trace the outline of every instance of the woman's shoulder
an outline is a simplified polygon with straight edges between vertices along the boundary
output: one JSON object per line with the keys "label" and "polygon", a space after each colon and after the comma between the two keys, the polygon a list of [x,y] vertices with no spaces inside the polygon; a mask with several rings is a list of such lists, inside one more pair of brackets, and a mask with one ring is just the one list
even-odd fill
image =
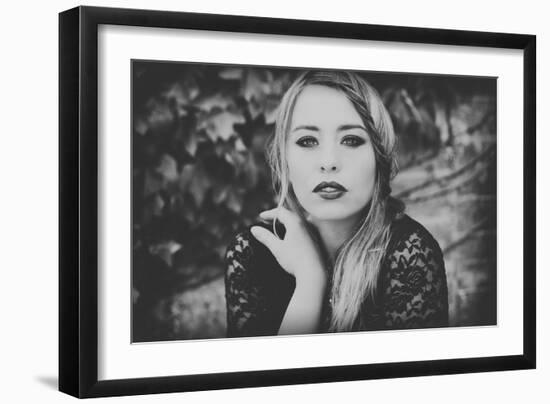
{"label": "woman's shoulder", "polygon": [[445,265],[442,251],[439,244],[430,231],[420,223],[406,214],[403,214],[399,217],[395,218],[391,228],[391,235],[386,256],[385,266],[391,278],[398,278],[405,276],[412,272],[419,271],[429,276],[440,277],[444,276],[445,272]]}
{"label": "woman's shoulder", "polygon": [[448,295],[444,259],[438,243],[429,231],[421,224],[407,215],[403,215],[394,221],[392,225],[392,238],[384,266],[385,272],[380,281],[382,282],[380,292],[383,296],[385,307],[386,326],[393,328],[421,328],[448,325]]}
{"label": "woman's shoulder", "polygon": [[406,247],[410,250],[412,248],[418,248],[422,249],[429,248],[441,251],[439,244],[430,231],[420,223],[405,213],[401,213],[394,218],[391,227],[391,235],[389,249],[390,252],[400,247]]}

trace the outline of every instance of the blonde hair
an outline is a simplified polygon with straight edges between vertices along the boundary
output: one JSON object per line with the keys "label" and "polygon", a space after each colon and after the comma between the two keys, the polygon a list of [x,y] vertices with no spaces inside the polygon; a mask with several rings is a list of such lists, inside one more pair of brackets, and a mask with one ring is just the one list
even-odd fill
{"label": "blonde hair", "polygon": [[[309,85],[324,85],[341,91],[352,103],[359,114],[369,134],[374,151],[376,163],[376,178],[370,203],[365,207],[364,212],[355,232],[339,249],[335,259],[330,292],[331,298],[331,315],[329,331],[348,331],[362,328],[361,313],[363,302],[368,298],[374,298],[379,274],[390,239],[390,227],[393,217],[403,210],[403,205],[398,201],[390,197],[391,190],[390,182],[397,172],[397,165],[395,155],[395,136],[391,119],[377,91],[356,73],[335,71],[314,71],[301,74],[288,89],[282,99],[277,115],[274,134],[268,148],[268,158],[272,171],[273,183],[279,197],[278,207],[283,206],[297,213],[305,220],[305,212],[296,197],[290,184],[285,150],[293,112],[296,101],[302,90]],[[321,243],[314,230],[310,229],[315,242]]]}

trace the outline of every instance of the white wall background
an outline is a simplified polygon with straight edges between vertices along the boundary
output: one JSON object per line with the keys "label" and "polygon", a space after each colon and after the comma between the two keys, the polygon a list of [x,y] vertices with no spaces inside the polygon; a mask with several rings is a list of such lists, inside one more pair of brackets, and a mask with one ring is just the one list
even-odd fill
{"label": "white wall background", "polygon": [[[0,101],[2,113],[0,159],[0,214],[1,278],[0,401],[9,403],[26,402],[57,403],[68,402],[73,399],[57,391],[57,273],[58,257],[57,170],[58,38],[57,13],[80,4],[73,1],[58,1],[54,4],[36,2],[12,2],[5,3],[1,25]],[[550,148],[549,125],[544,116],[550,105],[544,93],[549,88],[549,77],[541,73],[550,70],[550,31],[543,2],[527,0],[508,4],[467,0],[448,2],[422,0],[381,2],[342,0],[328,4],[291,0],[264,1],[250,0],[184,2],[161,0],[155,2],[110,0],[106,1],[89,1],[88,5],[234,14],[440,28],[537,34],[538,148],[537,245],[540,256],[550,238],[543,228],[548,222],[548,210],[541,209],[550,202],[550,190],[545,179],[550,163],[545,154]],[[459,403],[484,400],[517,402],[528,397],[534,402],[543,402],[550,395],[545,385],[550,379],[550,356],[547,342],[550,338],[550,326],[547,312],[550,302],[545,286],[550,280],[543,258],[538,258],[538,370],[308,385],[156,395],[108,399],[109,401],[139,403],[169,402],[204,403],[210,402],[269,403],[306,401],[329,402],[353,400],[380,402]]]}

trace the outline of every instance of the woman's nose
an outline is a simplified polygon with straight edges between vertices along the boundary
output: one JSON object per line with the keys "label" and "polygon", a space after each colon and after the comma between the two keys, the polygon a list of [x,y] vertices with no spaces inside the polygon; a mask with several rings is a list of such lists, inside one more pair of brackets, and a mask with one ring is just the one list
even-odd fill
{"label": "woman's nose", "polygon": [[338,167],[334,164],[326,164],[321,166],[321,171],[326,172],[334,172],[338,171]]}
{"label": "woman's nose", "polygon": [[340,163],[335,149],[332,147],[326,147],[323,151],[322,159],[321,164],[321,172],[334,172],[339,171],[340,167]]}

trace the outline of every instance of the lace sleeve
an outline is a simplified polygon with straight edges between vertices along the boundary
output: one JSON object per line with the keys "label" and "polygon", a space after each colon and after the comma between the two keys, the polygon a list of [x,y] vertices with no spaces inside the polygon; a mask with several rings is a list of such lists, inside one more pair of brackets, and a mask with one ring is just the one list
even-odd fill
{"label": "lace sleeve", "polygon": [[227,337],[249,336],[257,334],[257,326],[261,295],[259,285],[255,284],[254,280],[249,271],[250,270],[251,252],[250,240],[244,232],[235,237],[232,243],[228,248],[226,252],[225,290],[227,310]]}
{"label": "lace sleeve", "polygon": [[410,232],[397,243],[394,252],[388,257],[389,275],[389,284],[385,290],[384,313],[385,326],[392,329],[403,328],[420,328],[448,326],[448,296],[445,269],[442,253],[438,244],[425,229],[417,229]]}

